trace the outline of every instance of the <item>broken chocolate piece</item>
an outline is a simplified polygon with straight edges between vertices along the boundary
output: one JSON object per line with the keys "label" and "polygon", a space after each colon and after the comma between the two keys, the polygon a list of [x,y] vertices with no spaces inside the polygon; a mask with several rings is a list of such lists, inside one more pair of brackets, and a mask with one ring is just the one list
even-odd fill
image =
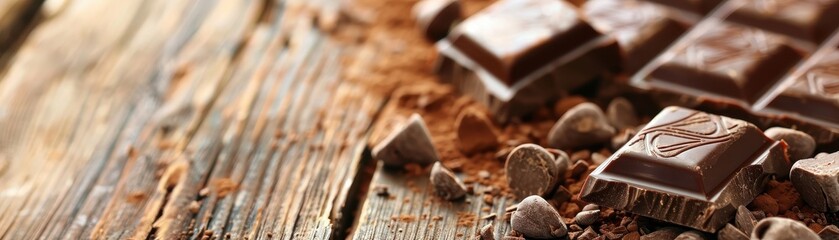
{"label": "broken chocolate piece", "polygon": [[382,160],[386,166],[396,167],[400,167],[408,163],[416,163],[422,165],[428,165],[439,161],[439,156],[431,140],[430,134],[421,116],[415,113],[409,119],[407,123],[395,130],[383,140],[373,148],[372,154],[375,159]]}
{"label": "broken chocolate piece", "polygon": [[839,152],[830,154],[817,156],[816,158],[800,160],[794,164],[790,173],[790,179],[793,185],[800,194],[802,199],[809,205],[815,209],[824,212],[832,212],[839,211]]}
{"label": "broken chocolate piece", "polygon": [[810,41],[814,43],[819,43],[835,31],[839,24],[839,15],[835,14],[839,11],[839,1],[831,0],[804,1],[798,0],[775,0],[771,1],[763,0],[741,0],[742,4],[727,17],[726,20],[743,24],[786,35],[792,37]]}
{"label": "broken chocolate piece", "polygon": [[835,225],[830,225],[826,227],[825,227],[818,233],[819,237],[823,240],[839,240],[839,228]]}
{"label": "broken chocolate piece", "polygon": [[590,227],[588,227],[575,239],[580,240],[593,240],[598,238],[600,236]]}
{"label": "broken chocolate piece", "polygon": [[560,178],[558,166],[552,154],[540,146],[533,144],[523,144],[513,150],[509,155],[505,164],[507,182],[510,188],[516,196],[520,198],[532,195],[537,195],[544,196],[553,190]]}
{"label": "broken chocolate piece", "polygon": [[640,69],[668,47],[672,43],[676,41],[688,28],[691,24],[684,21],[677,20],[671,17],[673,13],[664,7],[642,1],[630,0],[591,0],[586,2],[582,9],[590,23],[599,31],[607,34],[616,39],[621,48],[623,60],[623,71],[630,74]]}
{"label": "broken chocolate piece", "polygon": [[674,240],[703,240],[710,239],[705,235],[707,234],[697,231],[693,230],[689,230],[678,235]]}
{"label": "broken chocolate piece", "polygon": [[428,40],[434,42],[444,38],[448,35],[453,24],[461,19],[461,8],[458,0],[424,0],[417,3],[412,10],[418,26]]}
{"label": "broken chocolate piece", "polygon": [[483,226],[480,230],[480,236],[481,240],[495,240],[494,233],[493,223],[488,223],[487,225]]}
{"label": "broken chocolate piece", "polygon": [[744,121],[677,107],[667,107],[660,113],[628,143],[597,168],[587,179],[580,193],[581,200],[710,232],[715,232],[732,218],[737,206],[747,204],[763,191],[763,187],[772,174],[785,174],[790,167],[785,155],[785,144],[768,138],[755,126]]}
{"label": "broken chocolate piece", "polygon": [[615,129],[610,125],[605,115],[599,107],[592,103],[584,103],[576,106],[571,109],[562,116],[551,129],[548,136],[548,143],[553,147],[563,149],[571,149],[605,143],[610,141],[612,137],[615,133]]}
{"label": "broken chocolate piece", "polygon": [[755,227],[751,235],[751,239],[756,240],[776,240],[799,239],[819,239],[819,236],[805,225],[797,221],[785,218],[775,217],[770,217],[760,221]]}
{"label": "broken chocolate piece", "polygon": [[591,225],[600,219],[600,210],[596,209],[592,210],[585,210],[578,213],[574,218],[574,223],[575,223],[582,226],[587,226]]}
{"label": "broken chocolate piece", "polygon": [[519,0],[501,0],[462,22],[449,36],[453,45],[470,58],[504,83],[510,85],[549,63],[554,60],[569,53],[579,46],[597,38],[601,35],[580,18],[575,7],[563,1]]}
{"label": "broken chocolate piece", "polygon": [[526,198],[519,203],[517,210],[513,213],[511,221],[512,229],[528,238],[545,239],[552,239],[562,237],[567,234],[567,229],[562,218],[558,212],[549,204],[542,197],[534,195]]}
{"label": "broken chocolate piece", "polygon": [[788,151],[791,162],[794,162],[801,159],[809,158],[813,155],[816,145],[815,139],[806,133],[792,129],[777,127],[766,129],[765,134],[769,137],[777,141],[784,140],[788,146]]}
{"label": "broken chocolate piece", "polygon": [[723,240],[748,240],[749,238],[747,234],[743,232],[739,229],[730,224],[726,224],[726,226],[721,229],[717,234],[718,239]]}
{"label": "broken chocolate piece", "polygon": [[431,171],[430,180],[436,194],[446,200],[456,200],[462,198],[466,195],[466,188],[462,182],[454,175],[454,173],[442,166],[441,162],[436,162],[433,166]]}
{"label": "broken chocolate piece", "polygon": [[744,206],[740,205],[737,210],[735,217],[735,224],[738,229],[745,233],[751,233],[754,227],[757,223],[757,220],[751,212]]}
{"label": "broken chocolate piece", "polygon": [[662,228],[645,235],[642,235],[640,239],[644,240],[665,239],[673,239],[678,236],[678,235],[684,231],[683,229],[676,227],[665,227],[663,228]]}
{"label": "broken chocolate piece", "polygon": [[456,121],[457,135],[461,151],[467,155],[496,147],[499,144],[498,139],[498,134],[491,121],[484,113],[474,108],[468,108],[460,113]]}

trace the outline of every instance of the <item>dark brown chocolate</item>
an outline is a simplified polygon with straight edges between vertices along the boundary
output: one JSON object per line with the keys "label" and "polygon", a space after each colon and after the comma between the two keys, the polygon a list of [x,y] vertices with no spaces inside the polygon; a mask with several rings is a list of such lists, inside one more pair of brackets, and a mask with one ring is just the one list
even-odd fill
{"label": "dark brown chocolate", "polygon": [[550,62],[573,51],[580,46],[597,38],[601,35],[587,23],[581,20],[575,7],[569,3],[561,1],[525,0],[501,0],[464,21],[453,30],[449,37],[453,45],[466,56],[507,85],[511,85],[546,65]]}
{"label": "dark brown chocolate", "polygon": [[756,27],[761,29],[786,35],[792,37],[817,43],[823,40],[836,30],[839,24],[839,1],[833,0],[744,0],[727,18],[727,20]]}
{"label": "dark brown chocolate", "polygon": [[582,200],[710,232],[714,232],[725,225],[732,218],[737,206],[747,204],[761,192],[769,176],[774,174],[785,175],[789,169],[789,162],[785,155],[786,144],[768,138],[755,126],[744,121],[677,107],[667,107],[631,140],[594,171],[587,179],[580,194]]}
{"label": "dark brown chocolate", "polygon": [[646,80],[651,87],[686,93],[696,96],[710,95],[753,104],[776,85],[804,56],[803,51],[791,47],[784,38],[768,32],[721,22],[708,27],[700,34],[694,34],[692,38],[686,39],[663,55],[660,63],[654,69]]}
{"label": "dark brown chocolate", "polygon": [[424,0],[417,3],[412,10],[418,26],[428,40],[434,42],[444,38],[448,35],[453,24],[461,19],[461,8],[458,0]]}
{"label": "dark brown chocolate", "polygon": [[724,0],[645,0],[666,6],[672,7],[681,10],[686,11],[697,14],[706,14],[712,11],[716,6],[720,4]]}
{"label": "dark brown chocolate", "polygon": [[804,74],[794,79],[787,88],[783,89],[782,93],[770,102],[768,109],[777,112],[781,112],[787,115],[791,115],[797,118],[804,119],[824,125],[839,129],[839,50],[834,50],[821,59],[816,61],[819,62],[804,72]]}
{"label": "dark brown chocolate", "polygon": [[581,8],[592,26],[599,31],[615,38],[621,47],[623,60],[623,71],[629,74],[637,71],[666,49],[669,45],[677,40],[692,24],[684,20],[678,20],[672,17],[673,12],[664,7],[642,1],[628,0],[590,0]]}

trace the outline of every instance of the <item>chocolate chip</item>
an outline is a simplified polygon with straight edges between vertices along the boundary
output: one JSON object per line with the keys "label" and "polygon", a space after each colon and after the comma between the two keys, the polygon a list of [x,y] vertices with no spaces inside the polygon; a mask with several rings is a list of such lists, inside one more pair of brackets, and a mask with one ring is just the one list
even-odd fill
{"label": "chocolate chip", "polygon": [[574,218],[574,222],[582,226],[587,226],[591,225],[600,219],[600,210],[586,210],[578,213]]}
{"label": "chocolate chip", "polygon": [[619,97],[612,100],[607,107],[606,111],[606,115],[609,121],[614,128],[618,129],[633,128],[639,124],[640,122],[637,115],[635,110],[631,103],[627,99]]}
{"label": "chocolate chip", "polygon": [[389,196],[390,194],[387,187],[385,186],[375,186],[374,188],[374,192],[376,192],[376,195],[379,196]]}
{"label": "chocolate chip", "polygon": [[750,238],[746,234],[734,226],[730,224],[726,224],[723,228],[718,231],[717,234],[718,239],[723,240],[747,240]]}
{"label": "chocolate chip", "polygon": [[493,234],[494,230],[492,223],[489,223],[481,228],[480,231],[480,236],[481,240],[495,240],[494,233]]}
{"label": "chocolate chip", "polygon": [[454,200],[462,198],[466,195],[466,188],[460,180],[449,170],[442,166],[441,162],[436,162],[433,166],[431,172],[430,181],[437,195],[447,200]]}
{"label": "chocolate chip", "polygon": [[742,205],[738,207],[737,212],[735,216],[735,224],[738,229],[745,233],[751,233],[754,227],[758,223],[754,216],[746,207]]}
{"label": "chocolate chip", "polygon": [[421,116],[415,113],[409,119],[407,123],[394,131],[387,137],[373,148],[372,154],[375,159],[382,160],[385,165],[393,167],[400,167],[408,163],[416,163],[422,165],[428,165],[439,161],[439,157],[431,140],[430,134]]}
{"label": "chocolate chip", "polygon": [[507,181],[510,188],[515,195],[520,198],[532,195],[537,195],[544,196],[553,190],[560,178],[558,166],[552,154],[540,146],[533,144],[523,144],[513,150],[508,157],[505,165]]}
{"label": "chocolate chip", "polygon": [[676,240],[705,240],[710,238],[705,234],[701,232],[694,230],[689,230],[678,235],[675,239]]}
{"label": "chocolate chip", "polygon": [[461,8],[458,0],[425,0],[416,4],[412,10],[418,26],[428,40],[432,42],[435,42],[444,38],[447,36],[453,24],[461,18]]}
{"label": "chocolate chip", "polygon": [[818,234],[823,240],[839,240],[839,229],[837,226],[833,225],[829,225],[821,230]]}
{"label": "chocolate chip", "polygon": [[641,238],[639,239],[645,240],[668,239],[673,239],[683,232],[684,231],[680,228],[674,227],[666,227],[659,229],[648,234],[641,236]]}
{"label": "chocolate chip", "polygon": [[785,218],[775,217],[770,217],[760,221],[755,227],[751,235],[752,239],[770,240],[793,239],[819,239],[819,236],[811,230],[805,225],[797,221]]}
{"label": "chocolate chip", "polygon": [[572,108],[561,117],[551,129],[548,136],[548,142],[550,146],[562,149],[571,149],[605,143],[610,140],[616,131],[609,123],[601,109],[594,104],[590,103],[582,103]]}
{"label": "chocolate chip", "polygon": [[803,132],[787,128],[775,127],[767,129],[764,133],[769,137],[777,141],[784,140],[788,145],[788,153],[791,161],[794,162],[798,160],[808,158],[812,156],[816,146],[815,138]]}
{"label": "chocolate chip", "polygon": [[557,166],[559,179],[559,182],[563,182],[565,174],[570,165],[570,159],[568,154],[564,151],[558,149],[550,148],[549,148],[545,150],[548,150],[554,156],[555,162]]}
{"label": "chocolate chip", "polygon": [[790,179],[796,190],[801,194],[801,198],[809,205],[815,209],[824,212],[832,212],[839,211],[839,152],[808,159],[804,159],[797,162],[793,165],[790,174]]}
{"label": "chocolate chip", "polygon": [[475,108],[468,108],[460,113],[456,121],[458,143],[461,151],[468,155],[485,150],[494,148],[499,145],[498,136],[499,134],[488,117],[482,112]]}
{"label": "chocolate chip", "polygon": [[559,213],[546,201],[540,196],[533,195],[526,198],[519,203],[517,210],[512,214],[511,225],[513,230],[520,233],[529,238],[548,239],[563,237],[567,234],[567,229]]}

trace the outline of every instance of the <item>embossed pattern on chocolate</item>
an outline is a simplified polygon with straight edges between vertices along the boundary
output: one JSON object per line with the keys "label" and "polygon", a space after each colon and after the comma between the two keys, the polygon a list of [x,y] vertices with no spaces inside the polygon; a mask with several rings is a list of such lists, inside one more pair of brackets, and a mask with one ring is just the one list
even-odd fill
{"label": "embossed pattern on chocolate", "polygon": [[690,90],[692,95],[714,95],[748,103],[752,103],[756,101],[773,86],[794,66],[804,57],[803,51],[793,48],[782,38],[771,33],[756,29],[743,27],[725,23],[718,23],[702,34],[695,34],[696,38],[689,41],[682,41],[680,45],[668,50],[662,64],[654,69],[647,81],[654,87],[682,91]]}
{"label": "embossed pattern on chocolate", "polygon": [[732,14],[727,17],[727,20],[756,27],[758,28],[817,43],[823,40],[833,32],[839,24],[839,15],[835,14],[839,11],[839,1],[833,0],[745,0]]}
{"label": "embossed pattern on chocolate", "polygon": [[798,78],[776,98],[769,104],[768,108],[792,114],[797,114],[799,118],[809,118],[822,122],[827,125],[833,124],[839,127],[839,50],[835,50],[827,55],[811,68]]}
{"label": "embossed pattern on chocolate", "polygon": [[677,107],[667,107],[631,140],[592,173],[587,179],[580,194],[582,200],[710,232],[714,232],[728,222],[738,206],[747,204],[763,190],[763,186],[771,174],[786,174],[789,169],[789,163],[784,154],[786,144],[768,138],[755,126],[744,121]]}

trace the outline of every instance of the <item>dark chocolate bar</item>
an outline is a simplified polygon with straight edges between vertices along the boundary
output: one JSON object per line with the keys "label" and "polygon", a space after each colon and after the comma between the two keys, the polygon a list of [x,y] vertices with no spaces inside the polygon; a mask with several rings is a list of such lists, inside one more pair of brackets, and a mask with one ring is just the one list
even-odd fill
{"label": "dark chocolate bar", "polygon": [[720,4],[724,0],[646,0],[648,1],[667,6],[675,8],[681,10],[697,14],[703,15],[708,13],[712,11],[716,6]]}
{"label": "dark chocolate bar", "polygon": [[729,21],[748,25],[765,30],[787,35],[787,36],[817,43],[823,40],[836,30],[839,24],[839,1],[832,0],[741,0],[741,2],[731,14],[726,19]]}
{"label": "dark chocolate bar", "polygon": [[575,7],[565,1],[507,0],[498,2],[462,22],[449,34],[449,40],[460,52],[507,85],[512,85],[552,61],[573,51],[580,46],[597,38],[601,35],[587,23],[581,20]]}
{"label": "dark chocolate bar", "polygon": [[584,14],[593,27],[599,31],[614,37],[621,47],[623,60],[623,71],[629,74],[634,73],[649,62],[674,42],[693,25],[690,21],[674,18],[673,12],[664,7],[642,1],[630,0],[589,0],[582,8]]}
{"label": "dark chocolate bar", "polygon": [[744,121],[677,107],[667,107],[631,140],[596,169],[587,179],[580,194],[581,200],[710,232],[714,232],[725,225],[735,213],[737,206],[745,205],[763,191],[763,186],[772,174],[785,175],[789,170],[789,160],[785,157],[786,144],[769,139],[756,126]]}
{"label": "dark chocolate bar", "polygon": [[811,60],[817,62],[812,66],[807,68],[801,76],[797,76],[790,82],[788,87],[784,88],[781,94],[779,95],[770,102],[766,110],[775,113],[780,113],[789,115],[825,126],[830,126],[839,130],[839,50],[831,48],[831,52],[820,58]]}
{"label": "dark chocolate bar", "polygon": [[646,81],[650,87],[685,93],[696,96],[712,96],[721,97],[750,104],[755,102],[780,81],[804,56],[804,51],[793,47],[783,38],[772,33],[757,29],[744,27],[722,22],[716,22],[691,38],[686,39],[666,52],[651,72]]}

